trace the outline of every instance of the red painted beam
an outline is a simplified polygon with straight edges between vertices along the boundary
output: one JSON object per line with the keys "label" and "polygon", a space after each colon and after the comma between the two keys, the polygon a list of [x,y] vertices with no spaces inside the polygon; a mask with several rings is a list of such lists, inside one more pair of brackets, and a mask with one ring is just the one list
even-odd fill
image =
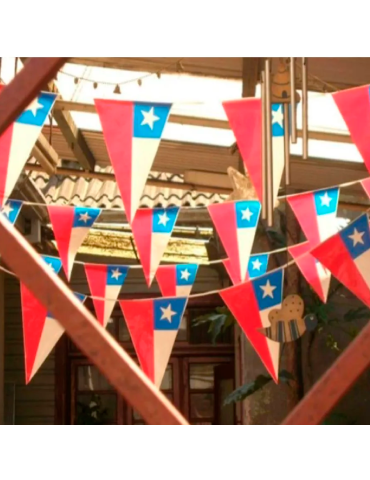
{"label": "red painted beam", "polygon": [[76,298],[69,288],[65,285],[61,279],[48,269],[45,263],[31,246],[8,220],[0,214],[0,253],[4,261],[26,286],[57,319],[76,344],[93,362],[111,384],[144,419],[148,424],[159,425],[187,425],[186,421],[165,396],[150,381],[129,356]]}
{"label": "red painted beam", "polygon": [[49,81],[54,78],[59,70],[67,60],[67,57],[48,57],[44,58],[38,57],[33,57],[26,62],[24,67],[4,89],[0,95],[0,135],[4,132],[11,123],[17,118],[39,93],[43,86]]}
{"label": "red painted beam", "polygon": [[370,323],[368,323],[359,334],[315,385],[288,416],[284,421],[282,425],[316,425],[321,423],[333,408],[370,364]]}

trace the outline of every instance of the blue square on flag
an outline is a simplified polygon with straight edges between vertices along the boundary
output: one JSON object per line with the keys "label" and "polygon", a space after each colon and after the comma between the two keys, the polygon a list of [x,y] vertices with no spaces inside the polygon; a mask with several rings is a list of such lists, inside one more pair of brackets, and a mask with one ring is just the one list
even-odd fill
{"label": "blue square on flag", "polygon": [[370,249],[370,239],[369,226],[368,221],[367,214],[364,214],[357,219],[348,226],[341,231],[339,233],[349,252],[352,258],[355,259],[361,255],[365,252]]}
{"label": "blue square on flag", "polygon": [[152,209],[153,215],[153,233],[164,233],[171,234],[179,211],[178,207],[172,207],[164,209]]}
{"label": "blue square on flag", "polygon": [[182,298],[170,298],[166,299],[154,299],[154,330],[177,330],[181,322],[182,316],[184,310],[186,299]]}
{"label": "blue square on flag", "polygon": [[47,116],[49,114],[50,110],[54,103],[56,94],[48,93],[43,92],[35,99],[31,103],[17,119],[15,122],[30,125],[43,126]]}
{"label": "blue square on flag", "polygon": [[283,269],[280,269],[274,272],[269,273],[252,281],[253,287],[260,311],[269,308],[279,305],[282,301],[282,295]]}
{"label": "blue square on flag", "polygon": [[170,111],[171,104],[151,104],[138,102],[134,104],[134,119],[133,134],[134,138],[141,138],[160,139]]}
{"label": "blue square on flag", "polygon": [[284,135],[284,112],[283,105],[281,104],[272,104],[272,136],[275,137],[280,137]]}
{"label": "blue square on flag", "polygon": [[239,201],[235,202],[237,228],[255,228],[258,222],[261,206],[260,202],[256,200],[249,200],[247,201]]}
{"label": "blue square on flag", "polygon": [[336,213],[339,195],[339,188],[335,188],[337,187],[322,191],[314,192],[314,198],[317,215],[323,215],[332,213]]}
{"label": "blue square on flag", "polygon": [[198,265],[194,264],[188,264],[183,266],[181,265],[177,265],[176,268],[176,285],[180,286],[187,285],[192,285],[194,282],[197,271]]}
{"label": "blue square on flag", "polygon": [[100,209],[96,208],[75,207],[74,216],[73,227],[91,227],[94,223],[100,213]]}
{"label": "blue square on flag", "polygon": [[108,266],[107,273],[107,285],[117,285],[122,286],[126,278],[129,268],[130,267],[124,266],[120,266],[117,265],[113,266]]}

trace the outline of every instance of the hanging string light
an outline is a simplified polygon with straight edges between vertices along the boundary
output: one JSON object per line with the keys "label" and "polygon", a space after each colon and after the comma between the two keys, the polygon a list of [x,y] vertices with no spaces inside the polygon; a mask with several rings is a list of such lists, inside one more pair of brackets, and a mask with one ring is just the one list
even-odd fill
{"label": "hanging string light", "polygon": [[137,83],[138,83],[139,86],[142,86],[142,79],[138,79]]}
{"label": "hanging string light", "polygon": [[121,90],[119,84],[117,84],[114,90],[114,93],[117,94],[121,94]]}
{"label": "hanging string light", "polygon": [[98,83],[96,82],[93,83],[93,88],[96,89],[98,88]]}

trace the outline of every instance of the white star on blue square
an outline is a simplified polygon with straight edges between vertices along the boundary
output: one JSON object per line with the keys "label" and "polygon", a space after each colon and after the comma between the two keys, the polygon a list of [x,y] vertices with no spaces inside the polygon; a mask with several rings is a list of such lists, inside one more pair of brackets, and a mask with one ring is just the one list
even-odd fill
{"label": "white star on blue square", "polygon": [[94,223],[100,214],[101,210],[97,208],[75,207],[74,216],[73,227],[91,227]]}
{"label": "white star on blue square", "polygon": [[38,107],[34,114],[32,110],[26,110],[17,118],[16,123],[39,126],[43,126],[48,115],[55,101],[56,94],[52,93],[43,92],[37,97],[37,101],[40,105],[40,109]]}
{"label": "white star on blue square", "polygon": [[248,267],[248,275],[250,279],[256,278],[266,273],[268,265],[269,255],[267,254],[261,254],[259,255],[252,255],[249,260]]}
{"label": "white star on blue square", "polygon": [[244,201],[239,201],[235,202],[236,218],[237,228],[255,228],[258,222],[259,217],[261,208],[260,202],[256,200],[246,200]]}
{"label": "white star on blue square", "polygon": [[368,221],[367,214],[363,214],[349,225],[339,232],[339,234],[343,241],[352,258],[355,259],[361,255],[365,252],[370,249],[370,236],[369,225]]}
{"label": "white star on blue square", "polygon": [[[252,283],[259,308],[260,311],[276,306],[282,302],[283,271],[283,268],[252,280]],[[265,296],[266,286],[269,286],[271,294]]]}
{"label": "white star on blue square", "polygon": [[151,104],[147,103],[135,102],[134,105],[133,134],[134,138],[143,138],[160,139],[162,135],[171,108],[171,104]]}
{"label": "white star on blue square", "polygon": [[107,269],[107,285],[123,285],[124,282],[127,276],[129,268],[128,266],[116,265],[110,265]]}
{"label": "white star on blue square", "polygon": [[316,211],[318,216],[337,212],[337,210],[339,195],[339,188],[336,187],[325,190],[322,190],[314,192],[314,199]]}
{"label": "white star on blue square", "polygon": [[60,272],[62,265],[61,259],[57,257],[54,257],[42,255],[42,259],[51,267],[53,271],[57,274]]}
{"label": "white star on blue square", "polygon": [[152,210],[153,220],[153,233],[164,233],[171,234],[175,224],[179,210],[179,207],[170,207],[166,208],[156,208]]}
{"label": "white star on blue square", "polygon": [[177,265],[176,268],[176,285],[178,286],[182,286],[191,285],[194,283],[197,272],[198,266],[197,264],[187,264],[185,265]]}
{"label": "white star on blue square", "polygon": [[[154,330],[178,330],[181,322],[182,317],[185,307],[187,299],[185,298],[167,298],[163,299],[157,299],[153,300],[154,306]],[[165,312],[169,312],[172,314],[165,318]]]}
{"label": "white star on blue square", "polygon": [[272,136],[275,137],[279,137],[284,136],[284,108],[282,104],[272,104]]}

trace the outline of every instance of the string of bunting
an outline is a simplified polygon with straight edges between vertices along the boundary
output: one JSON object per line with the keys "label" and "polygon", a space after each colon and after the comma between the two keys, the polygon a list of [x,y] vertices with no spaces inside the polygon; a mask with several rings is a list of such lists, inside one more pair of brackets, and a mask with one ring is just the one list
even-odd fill
{"label": "string of bunting", "polygon": [[[302,302],[296,298],[283,301],[284,270],[295,262],[310,285],[325,303],[332,274],[370,307],[370,279],[367,273],[370,269],[370,234],[367,213],[363,215],[337,233],[338,186],[286,197],[307,239],[305,243],[288,247],[293,259],[285,265],[262,275],[251,276],[249,269],[252,248],[263,202],[262,173],[262,99],[245,98],[222,103],[255,191],[248,199],[210,205],[207,209],[228,257],[223,261],[234,285],[225,289],[192,295],[203,296],[218,293],[232,313],[274,380],[278,381],[280,343],[296,338],[315,324],[312,318],[301,318]],[[140,209],[140,200],[170,114],[171,104],[96,99],[95,104],[128,221],[131,227],[148,287],[157,278],[164,297],[141,300],[118,300],[143,370],[156,385],[160,385],[195,278],[198,265],[178,265],[160,266],[161,259],[169,241],[180,210],[177,206],[160,209]],[[9,198],[55,101],[55,94],[41,93],[0,138],[0,207],[13,224],[23,204]],[[47,205],[60,258],[43,256],[44,260],[57,275],[63,269],[69,282],[77,251],[100,215],[102,209],[70,206]],[[31,380],[64,331],[59,324],[21,283],[22,310],[27,384]],[[368,145],[368,133],[370,126],[369,86],[334,93],[330,97],[346,123],[352,138],[370,172],[370,149]],[[106,326],[130,267],[119,265],[84,264],[98,322]],[[272,204],[276,205],[285,159],[285,121],[283,104],[271,104],[271,132],[273,164]],[[257,270],[266,272],[268,262],[256,261]],[[369,196],[369,178],[360,182]],[[82,302],[87,296],[75,293]],[[297,318],[289,318],[288,311]],[[344,187],[357,182],[348,182]]]}

